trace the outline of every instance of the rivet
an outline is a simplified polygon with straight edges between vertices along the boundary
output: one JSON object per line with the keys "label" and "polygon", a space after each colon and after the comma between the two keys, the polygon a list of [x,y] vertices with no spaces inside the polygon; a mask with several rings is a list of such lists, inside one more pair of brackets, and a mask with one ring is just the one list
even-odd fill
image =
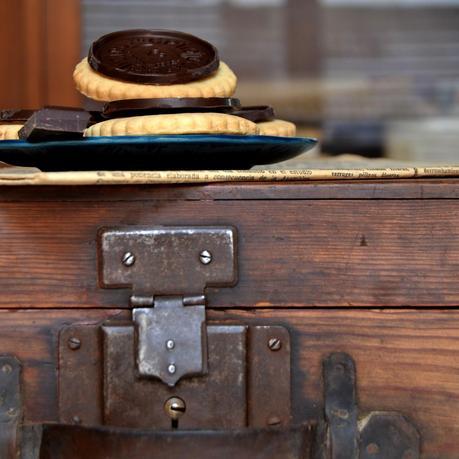
{"label": "rivet", "polygon": [[122,258],[122,262],[126,267],[130,267],[135,264],[136,258],[134,254],[130,252],[125,252]]}
{"label": "rivet", "polygon": [[78,350],[81,346],[81,340],[75,337],[70,337],[68,340],[68,347],[72,350]]}
{"label": "rivet", "polygon": [[176,420],[184,414],[186,410],[186,406],[185,401],[178,397],[172,397],[166,401],[164,405],[164,409],[167,414],[171,419]]}
{"label": "rivet", "polygon": [[10,374],[12,371],[13,370],[11,365],[9,364],[4,364],[2,367],[2,372],[8,374]]}
{"label": "rivet", "polygon": [[175,364],[170,364],[168,367],[168,372],[171,374],[175,374],[176,370],[176,368]]}
{"label": "rivet", "polygon": [[73,423],[78,425],[81,424],[81,420],[79,416],[73,416],[72,421]]}
{"label": "rivet", "polygon": [[378,454],[379,452],[379,446],[375,443],[371,443],[367,445],[366,449],[367,453],[371,455]]}
{"label": "rivet", "polygon": [[339,418],[342,419],[348,419],[349,417],[349,411],[344,409],[336,408],[335,408],[331,410],[331,412],[334,416]]}
{"label": "rivet", "polygon": [[200,254],[200,260],[202,264],[207,265],[211,263],[212,259],[212,254],[207,250],[203,250]]}
{"label": "rivet", "polygon": [[166,348],[169,350],[173,350],[175,348],[175,344],[174,340],[170,339],[166,341]]}
{"label": "rivet", "polygon": [[340,373],[338,374],[343,374],[345,370],[345,368],[343,364],[339,363],[337,363],[334,368],[335,372]]}
{"label": "rivet", "polygon": [[281,419],[279,417],[275,416],[272,416],[268,418],[267,423],[269,426],[273,426],[281,424]]}
{"label": "rivet", "polygon": [[280,339],[278,338],[270,338],[268,342],[268,346],[271,351],[277,351],[281,349],[282,345],[282,343]]}
{"label": "rivet", "polygon": [[16,413],[16,409],[14,408],[9,408],[7,412],[8,415],[10,416],[14,416]]}

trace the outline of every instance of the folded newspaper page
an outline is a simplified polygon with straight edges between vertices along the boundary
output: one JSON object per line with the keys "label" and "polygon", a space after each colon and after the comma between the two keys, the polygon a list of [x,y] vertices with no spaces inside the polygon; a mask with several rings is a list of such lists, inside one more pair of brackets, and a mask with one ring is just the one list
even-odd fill
{"label": "folded newspaper page", "polygon": [[11,166],[0,162],[0,185],[100,185],[153,184],[182,184],[205,183],[243,182],[300,181],[329,180],[395,179],[401,178],[440,177],[459,177],[459,166],[390,167],[361,167],[358,161],[353,168],[350,162],[333,164],[327,162],[325,167],[320,167],[318,160],[316,165],[308,164],[309,168],[289,169],[220,170],[172,171],[112,171],[44,172],[34,168]]}

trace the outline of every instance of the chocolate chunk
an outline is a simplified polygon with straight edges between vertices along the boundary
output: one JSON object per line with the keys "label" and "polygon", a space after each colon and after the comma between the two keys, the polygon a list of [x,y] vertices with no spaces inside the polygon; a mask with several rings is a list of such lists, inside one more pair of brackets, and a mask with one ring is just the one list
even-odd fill
{"label": "chocolate chunk", "polygon": [[87,126],[91,115],[84,110],[76,108],[54,107],[47,107],[35,112],[25,124],[19,132],[19,138],[31,142],[35,142],[55,140],[68,140],[79,139],[83,137],[83,133]]}
{"label": "chocolate chunk", "polygon": [[11,109],[7,110],[0,110],[0,124],[22,124],[26,122],[33,114],[35,110],[17,109]]}
{"label": "chocolate chunk", "polygon": [[107,118],[113,118],[156,114],[173,113],[212,112],[231,113],[236,109],[240,109],[240,103],[239,99],[231,98],[218,98],[166,98],[121,100],[108,103],[104,106],[102,115]]}
{"label": "chocolate chunk", "polygon": [[217,70],[219,66],[219,61],[217,49],[206,41],[189,34],[173,31],[139,29],[115,32],[103,36],[93,43],[89,51],[88,60],[91,67],[95,70],[109,77],[129,82],[158,85],[165,85],[186,83],[204,78]]}
{"label": "chocolate chunk", "polygon": [[103,108],[104,108],[105,102],[97,101],[84,96],[82,96],[82,104],[84,109],[89,112],[93,112],[97,113],[98,112],[102,112]]}
{"label": "chocolate chunk", "polygon": [[275,116],[273,108],[269,106],[246,106],[238,110],[232,112],[231,114],[237,116],[244,118],[253,122],[261,122],[274,120]]}

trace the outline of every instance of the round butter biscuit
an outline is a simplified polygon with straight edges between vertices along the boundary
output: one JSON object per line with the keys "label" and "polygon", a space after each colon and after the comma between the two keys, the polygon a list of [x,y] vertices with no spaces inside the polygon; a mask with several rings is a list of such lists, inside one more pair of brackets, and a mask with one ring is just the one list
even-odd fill
{"label": "round butter biscuit", "polygon": [[293,137],[296,135],[296,127],[294,123],[282,120],[276,119],[272,121],[257,123],[259,129],[260,135],[270,136]]}
{"label": "round butter biscuit", "polygon": [[161,85],[155,85],[132,83],[121,81],[102,75],[91,68],[86,57],[85,57],[76,67],[74,71],[73,76],[78,91],[87,97],[96,101],[109,102],[118,100],[135,99],[164,98],[193,98],[230,97],[234,94],[237,83],[237,77],[233,72],[224,62],[220,62],[219,67],[215,73],[210,76],[200,80],[183,84]]}
{"label": "round butter biscuit", "polygon": [[131,136],[154,135],[197,134],[220,134],[243,135],[257,135],[259,131],[256,124],[248,120],[236,116],[218,113],[184,113],[180,114],[172,114],[152,115],[113,119],[98,123],[86,129],[84,133],[84,137],[103,136]]}
{"label": "round butter biscuit", "polygon": [[19,131],[23,126],[24,125],[10,124],[3,124],[5,125],[0,125],[0,141],[5,140],[15,140],[19,139],[18,133]]}

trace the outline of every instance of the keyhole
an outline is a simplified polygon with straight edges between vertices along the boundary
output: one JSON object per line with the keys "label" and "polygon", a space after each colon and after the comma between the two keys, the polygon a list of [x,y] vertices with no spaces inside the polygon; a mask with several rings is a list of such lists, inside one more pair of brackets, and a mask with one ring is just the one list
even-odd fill
{"label": "keyhole", "polygon": [[171,397],[166,401],[164,405],[164,409],[166,413],[171,419],[171,425],[172,429],[178,429],[178,421],[180,417],[184,414],[186,410],[186,406],[185,401],[178,397]]}

